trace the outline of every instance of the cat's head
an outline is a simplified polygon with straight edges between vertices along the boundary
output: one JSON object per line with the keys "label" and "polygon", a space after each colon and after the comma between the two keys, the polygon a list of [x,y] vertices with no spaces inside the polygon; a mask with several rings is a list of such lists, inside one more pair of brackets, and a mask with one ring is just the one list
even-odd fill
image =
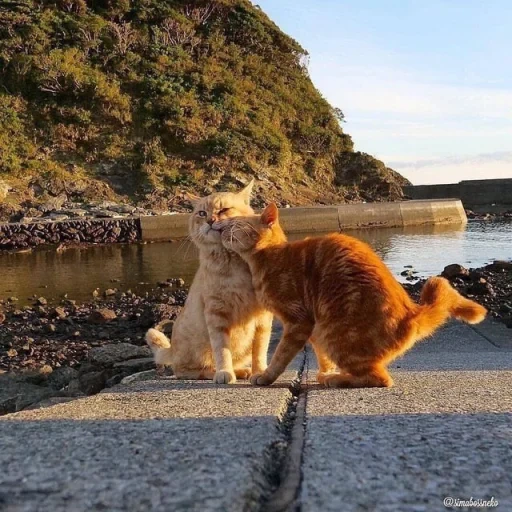
{"label": "cat's head", "polygon": [[201,198],[189,194],[189,198],[193,205],[193,211],[190,217],[189,224],[189,235],[196,246],[201,247],[210,247],[216,245],[221,246],[221,236],[218,230],[212,229],[212,225],[216,222],[223,221],[233,217],[246,216],[251,215],[254,213],[250,205],[250,197],[254,183],[253,179],[246,187],[237,193],[225,192],[214,193],[208,196]]}
{"label": "cat's head", "polygon": [[286,242],[286,237],[279,223],[279,216],[278,209],[275,203],[270,203],[260,215],[254,215],[221,221],[214,225],[214,229],[219,229],[222,233],[222,243],[224,247],[241,255],[245,253],[250,252],[254,249],[261,249],[270,246],[280,244]]}

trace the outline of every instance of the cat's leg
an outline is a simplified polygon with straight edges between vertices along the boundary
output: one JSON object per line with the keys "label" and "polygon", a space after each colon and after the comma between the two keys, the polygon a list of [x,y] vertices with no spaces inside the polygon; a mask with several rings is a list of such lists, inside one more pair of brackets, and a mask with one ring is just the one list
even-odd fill
{"label": "cat's leg", "polygon": [[252,373],[263,373],[267,367],[267,359],[268,347],[270,342],[272,326],[272,321],[273,317],[271,313],[263,313],[261,316],[256,326],[253,342],[252,351]]}
{"label": "cat's leg", "polygon": [[212,381],[218,384],[227,384],[236,382],[236,375],[233,368],[232,354],[230,347],[230,318],[228,314],[222,311],[217,310],[205,310],[205,319],[206,321],[214,358],[216,371]]}
{"label": "cat's leg", "polygon": [[393,384],[393,380],[386,368],[382,363],[375,361],[366,361],[343,366],[342,370],[348,373],[336,373],[325,376],[322,383],[327,387],[355,388],[370,387],[391,387]]}
{"label": "cat's leg", "polygon": [[337,368],[336,365],[326,353],[320,346],[319,344],[314,342],[314,340],[311,340],[311,344],[315,353],[319,368],[317,375],[317,381],[322,385],[326,376],[335,372]]}
{"label": "cat's leg", "polygon": [[270,385],[282,374],[288,365],[307,342],[312,332],[312,325],[308,324],[284,324],[284,332],[268,367],[262,374],[254,374],[251,378],[251,383],[255,385]]}

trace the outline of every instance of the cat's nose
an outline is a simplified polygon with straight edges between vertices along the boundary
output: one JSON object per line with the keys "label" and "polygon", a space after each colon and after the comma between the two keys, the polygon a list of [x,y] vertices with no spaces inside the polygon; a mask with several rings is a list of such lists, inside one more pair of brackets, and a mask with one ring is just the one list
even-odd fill
{"label": "cat's nose", "polygon": [[217,217],[214,216],[212,217],[211,218],[207,220],[207,223],[211,226],[218,220]]}

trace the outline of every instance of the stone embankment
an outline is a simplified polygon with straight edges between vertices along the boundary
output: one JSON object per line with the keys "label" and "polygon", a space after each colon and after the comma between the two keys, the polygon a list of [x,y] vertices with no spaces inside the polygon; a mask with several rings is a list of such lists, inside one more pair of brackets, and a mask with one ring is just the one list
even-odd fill
{"label": "stone embankment", "polygon": [[0,226],[0,250],[11,250],[32,248],[42,245],[75,244],[87,244],[128,243],[140,240],[140,221],[135,218],[124,218],[120,219],[102,219],[55,221],[44,222],[40,221],[27,223],[5,224]]}

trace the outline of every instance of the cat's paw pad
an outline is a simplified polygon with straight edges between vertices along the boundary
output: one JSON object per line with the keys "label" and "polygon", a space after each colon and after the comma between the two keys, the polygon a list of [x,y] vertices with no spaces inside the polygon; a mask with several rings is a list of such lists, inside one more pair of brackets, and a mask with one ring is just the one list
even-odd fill
{"label": "cat's paw pad", "polygon": [[243,368],[239,369],[235,369],[234,371],[237,378],[238,379],[247,380],[251,377],[252,373],[251,369],[249,368]]}
{"label": "cat's paw pad", "polygon": [[263,373],[257,373],[252,375],[250,381],[252,385],[261,386],[266,386],[272,384],[273,380],[271,379]]}
{"label": "cat's paw pad", "polygon": [[217,371],[214,376],[213,381],[216,384],[230,384],[235,383],[237,379],[235,373],[225,370],[223,371]]}

